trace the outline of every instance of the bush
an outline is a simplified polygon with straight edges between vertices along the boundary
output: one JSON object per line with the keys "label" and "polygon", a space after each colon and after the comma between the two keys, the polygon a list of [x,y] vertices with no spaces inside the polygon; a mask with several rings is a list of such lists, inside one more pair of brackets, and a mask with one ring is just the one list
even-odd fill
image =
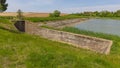
{"label": "bush", "polygon": [[60,17],[61,12],[57,10],[55,10],[52,14],[51,12],[49,16],[52,17]]}

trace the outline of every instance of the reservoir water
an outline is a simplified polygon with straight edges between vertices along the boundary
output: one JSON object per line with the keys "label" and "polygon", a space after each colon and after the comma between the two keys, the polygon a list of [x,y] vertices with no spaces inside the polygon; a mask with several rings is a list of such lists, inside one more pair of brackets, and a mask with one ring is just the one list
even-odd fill
{"label": "reservoir water", "polygon": [[109,34],[116,35],[120,36],[120,20],[104,19],[93,19],[86,21],[82,23],[75,25],[76,28],[83,30],[91,31],[96,32],[104,33]]}

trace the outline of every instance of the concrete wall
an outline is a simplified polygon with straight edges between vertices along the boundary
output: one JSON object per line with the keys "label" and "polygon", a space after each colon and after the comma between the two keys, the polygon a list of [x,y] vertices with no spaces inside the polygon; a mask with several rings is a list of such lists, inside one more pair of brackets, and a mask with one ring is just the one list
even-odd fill
{"label": "concrete wall", "polygon": [[26,23],[26,32],[30,34],[33,34],[41,36],[48,39],[62,42],[66,43],[71,44],[76,47],[78,47],[91,50],[97,52],[107,54],[109,54],[111,48],[112,42],[113,41],[98,38],[86,36],[84,35],[77,34],[66,32],[61,31],[53,30],[50,29],[37,27],[38,26],[32,23]]}

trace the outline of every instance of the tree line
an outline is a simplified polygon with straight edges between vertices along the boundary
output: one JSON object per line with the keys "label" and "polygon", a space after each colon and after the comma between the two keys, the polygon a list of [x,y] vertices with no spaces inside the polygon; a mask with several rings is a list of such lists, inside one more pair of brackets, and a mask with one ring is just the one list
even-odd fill
{"label": "tree line", "polygon": [[100,17],[120,17],[120,10],[118,10],[114,12],[106,11],[99,11],[101,12],[96,11],[92,12],[90,11],[79,13],[74,13],[73,15],[83,16],[87,16]]}

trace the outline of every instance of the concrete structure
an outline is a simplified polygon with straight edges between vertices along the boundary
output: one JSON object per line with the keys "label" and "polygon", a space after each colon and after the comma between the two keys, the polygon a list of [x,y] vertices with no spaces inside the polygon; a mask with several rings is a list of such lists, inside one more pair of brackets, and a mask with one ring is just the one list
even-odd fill
{"label": "concrete structure", "polygon": [[91,50],[99,53],[105,54],[109,54],[110,52],[111,47],[112,45],[112,41],[99,38],[87,36],[83,35],[77,34],[66,32],[54,30],[45,28],[38,27],[36,24],[32,23],[26,23],[25,25],[25,29],[26,33],[31,34],[32,34],[44,37],[45,38],[52,40],[66,43],[71,44],[76,47],[78,47]]}
{"label": "concrete structure", "polygon": [[16,21],[15,24],[14,24],[17,29],[22,32],[25,32],[25,21]]}
{"label": "concrete structure", "polygon": [[[38,24],[27,22],[19,22],[15,23],[16,28],[20,31],[25,32],[29,34],[33,34],[36,35],[41,36],[48,39],[61,42],[71,44],[76,47],[78,47],[91,50],[99,53],[105,54],[109,54],[110,52],[111,47],[112,45],[112,41],[99,38],[87,36],[83,35],[77,34],[66,32],[54,30],[45,28],[41,28]],[[54,23],[59,23],[59,24],[55,24],[52,22],[53,24],[50,23],[49,25],[49,23],[45,24],[53,27],[56,27],[66,25],[72,23],[78,22],[82,20],[77,19],[73,19],[71,20],[67,20],[60,22],[60,21]],[[61,22],[62,24],[60,24]]]}

